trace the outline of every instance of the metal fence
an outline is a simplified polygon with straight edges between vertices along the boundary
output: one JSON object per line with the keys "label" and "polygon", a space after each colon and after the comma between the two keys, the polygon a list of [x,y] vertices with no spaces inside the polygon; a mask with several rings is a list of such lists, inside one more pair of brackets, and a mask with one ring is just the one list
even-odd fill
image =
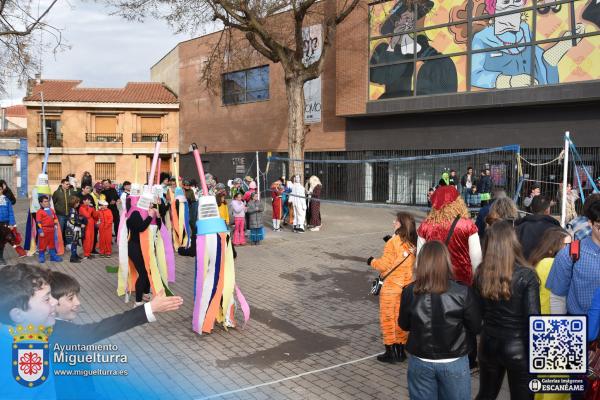
{"label": "metal fence", "polygon": [[123,133],[86,133],[86,142],[97,142],[118,143],[123,142]]}
{"label": "metal fence", "polygon": [[[562,181],[563,167],[562,159],[556,160],[563,150],[557,147],[546,149],[521,149],[520,156],[525,159],[520,162],[524,180],[523,184],[519,185],[519,164],[516,151],[499,151],[472,154],[461,156],[456,154],[473,151],[464,149],[446,150],[423,150],[348,152],[318,152],[305,154],[305,179],[316,174],[321,180],[323,185],[322,198],[326,200],[423,206],[427,205],[427,194],[430,188],[435,187],[444,171],[456,170],[458,179],[464,175],[468,167],[473,167],[476,184],[481,169],[490,168],[493,185],[505,188],[509,196],[514,197],[519,188],[518,204],[520,207],[534,184],[540,185],[542,193],[556,202],[553,212],[559,212],[559,185]],[[587,170],[594,176],[600,176],[600,148],[578,148]],[[268,185],[282,175],[289,176],[288,160],[271,159],[265,178]],[[574,166],[570,161],[568,180],[579,194]],[[591,193],[591,186],[580,168],[578,170],[585,195]],[[274,157],[286,157],[285,153],[273,154]],[[576,205],[581,211],[581,200]],[[546,164],[537,166],[532,164]]]}
{"label": "metal fence", "polygon": [[[427,196],[429,189],[437,185],[444,171],[456,170],[457,181],[464,175],[468,167],[473,167],[475,180],[479,175],[479,171],[489,167],[494,185],[505,187],[512,197],[517,186],[518,178],[516,151],[504,149],[490,152],[457,149],[442,152],[430,150],[306,153],[305,168],[305,178],[315,175],[321,179],[323,185],[322,198],[332,200],[410,205],[427,205]],[[287,172],[287,162],[283,160],[273,160],[270,165],[267,178],[269,183]]]}
{"label": "metal fence", "polygon": [[132,133],[132,142],[156,142],[160,138],[162,143],[163,142],[167,142],[168,140],[168,134],[164,133]]}
{"label": "metal fence", "polygon": [[[562,185],[563,173],[563,159],[556,160],[560,156],[563,149],[557,148],[549,148],[547,149],[523,149],[521,154],[523,158],[529,162],[523,161],[523,176],[525,180],[520,193],[519,205],[522,205],[522,199],[527,197],[534,185],[539,185],[542,194],[554,200],[555,204],[552,211],[558,214],[560,205],[560,186]],[[576,169],[574,166],[573,157],[570,157],[567,182],[572,184],[574,190],[579,196],[582,191],[585,197],[592,192],[592,187],[579,162]],[[577,149],[583,160],[583,164],[593,178],[600,176],[600,148],[594,148],[585,147]],[[582,208],[582,202],[580,198],[576,203],[576,208],[579,214]],[[577,178],[578,174],[580,178],[578,182]],[[544,164],[542,165],[531,165],[533,164]],[[579,187],[581,182],[581,191]]]}

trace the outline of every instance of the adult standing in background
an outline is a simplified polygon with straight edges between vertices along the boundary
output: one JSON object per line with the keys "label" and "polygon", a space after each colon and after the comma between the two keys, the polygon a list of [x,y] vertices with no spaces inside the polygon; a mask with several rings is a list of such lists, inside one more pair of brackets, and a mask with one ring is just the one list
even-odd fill
{"label": "adult standing in background", "polygon": [[550,215],[551,200],[542,195],[534,197],[531,205],[531,209],[533,213],[522,218],[515,222],[515,229],[520,243],[521,243],[523,254],[527,260],[530,257],[531,253],[539,244],[546,230],[553,228],[560,227],[560,223]]}
{"label": "adult standing in background", "polygon": [[480,194],[481,202],[482,207],[486,205],[490,202],[491,198],[491,193],[493,184],[492,182],[490,169],[486,167],[482,172],[481,177],[478,184],[478,190]]}
{"label": "adult standing in background", "polygon": [[531,213],[531,204],[534,198],[540,195],[541,191],[539,183],[535,183],[532,187],[529,196],[528,196],[524,199],[523,200],[523,206],[525,207],[525,211]]}
{"label": "adult standing in background", "polygon": [[69,198],[73,195],[75,195],[75,190],[71,188],[69,182],[67,178],[62,179],[60,185],[52,195],[52,198],[55,212],[58,218],[60,229],[64,240],[65,234],[65,228],[68,217],[69,211]]}
{"label": "adult standing in background", "polygon": [[466,201],[467,197],[471,191],[472,186],[475,184],[475,180],[473,176],[473,167],[469,166],[466,173],[461,177],[460,184],[461,186],[463,199]]}
{"label": "adult standing in background", "polygon": [[92,175],[87,171],[85,171],[82,176],[81,182],[81,186],[82,188],[86,186],[93,186],[93,182]]}
{"label": "adult standing in background", "polygon": [[313,175],[309,180],[309,186],[310,204],[309,202],[310,214],[309,225],[312,226],[311,231],[319,231],[321,227],[320,200],[322,189],[322,183],[318,177]]}
{"label": "adult standing in background", "polygon": [[293,178],[292,190],[290,194],[290,202],[293,207],[294,218],[293,223],[293,231],[297,233],[305,233],[306,212],[307,208],[306,199],[306,194],[305,189],[300,180],[300,176],[296,175]]}
{"label": "adult standing in background", "polygon": [[120,216],[118,208],[118,203],[120,200],[117,192],[115,188],[114,188],[110,179],[106,179],[102,181],[103,188],[102,193],[105,197],[105,200],[108,204],[108,208],[111,212],[113,217],[113,229],[114,231],[113,236],[117,235],[120,220]]}

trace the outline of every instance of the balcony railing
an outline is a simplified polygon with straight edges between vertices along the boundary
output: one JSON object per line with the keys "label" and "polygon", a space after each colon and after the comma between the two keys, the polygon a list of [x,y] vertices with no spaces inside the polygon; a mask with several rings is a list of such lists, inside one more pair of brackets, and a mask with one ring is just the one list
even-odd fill
{"label": "balcony railing", "polygon": [[164,133],[132,133],[132,142],[154,142],[158,141],[159,138],[161,138],[161,142],[167,142],[168,140],[168,135]]}
{"label": "balcony railing", "polygon": [[92,142],[115,143],[123,143],[123,133],[86,133],[86,142]]}
{"label": "balcony railing", "polygon": [[[62,134],[48,133],[47,136],[47,142],[49,147],[62,147],[63,145],[63,136]],[[38,133],[37,136],[37,147],[43,147],[44,145],[43,133]]]}

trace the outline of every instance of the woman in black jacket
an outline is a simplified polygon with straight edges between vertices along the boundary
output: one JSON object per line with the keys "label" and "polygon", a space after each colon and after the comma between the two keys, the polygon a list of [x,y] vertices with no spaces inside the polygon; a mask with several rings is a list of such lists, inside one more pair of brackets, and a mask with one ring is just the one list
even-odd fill
{"label": "woman in black jacket", "polygon": [[406,349],[410,356],[408,364],[408,387],[411,400],[462,400],[471,398],[471,387],[468,354],[471,349],[471,342],[468,337],[479,332],[481,325],[481,316],[478,300],[470,288],[453,280],[452,267],[448,250],[441,241],[429,241],[422,248],[417,261],[415,281],[403,289],[399,321],[400,327],[409,333]]}
{"label": "woman in black jacket", "polygon": [[511,399],[515,400],[535,398],[528,388],[529,381],[528,354],[528,325],[529,315],[540,313],[539,279],[536,273],[523,258],[521,248],[511,223],[499,220],[486,230],[486,239],[484,245],[484,258],[475,275],[474,288],[480,297],[484,322],[479,349],[480,377],[480,389],[476,399],[481,400],[491,400],[496,398],[502,385],[505,373],[507,373]]}

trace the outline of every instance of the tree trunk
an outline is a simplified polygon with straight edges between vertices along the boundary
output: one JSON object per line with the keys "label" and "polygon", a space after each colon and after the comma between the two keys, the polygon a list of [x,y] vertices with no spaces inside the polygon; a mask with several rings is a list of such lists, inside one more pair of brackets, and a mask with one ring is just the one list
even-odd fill
{"label": "tree trunk", "polygon": [[[299,77],[286,77],[285,81],[288,106],[288,157],[293,160],[304,160],[305,135],[304,114],[305,102],[303,89],[304,83]],[[302,161],[290,161],[289,169],[290,176],[299,175],[302,183],[304,181],[304,167]]]}

